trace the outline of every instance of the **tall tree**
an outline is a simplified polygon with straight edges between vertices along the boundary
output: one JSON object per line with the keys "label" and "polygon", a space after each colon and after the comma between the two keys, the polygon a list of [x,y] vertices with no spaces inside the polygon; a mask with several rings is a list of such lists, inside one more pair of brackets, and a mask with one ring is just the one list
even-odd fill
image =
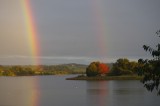
{"label": "tall tree", "polygon": [[[140,67],[138,69],[139,75],[141,75],[145,77],[142,80],[142,81],[144,85],[147,89],[147,90],[152,92],[155,88],[156,89],[158,93],[156,94],[160,95],[160,86],[159,88],[160,82],[160,43],[157,44],[155,49],[147,45],[143,45],[143,47],[145,51],[150,53],[151,54],[153,58],[151,60],[145,59],[147,60],[139,59],[138,63],[139,61]],[[156,36],[160,37],[160,31],[159,29],[156,33]]]}

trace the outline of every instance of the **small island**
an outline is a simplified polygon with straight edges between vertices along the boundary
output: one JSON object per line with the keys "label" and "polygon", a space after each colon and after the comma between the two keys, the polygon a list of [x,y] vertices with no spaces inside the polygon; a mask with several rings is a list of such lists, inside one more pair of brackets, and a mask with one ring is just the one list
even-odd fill
{"label": "small island", "polygon": [[138,62],[132,61],[130,62],[128,59],[122,58],[120,60],[119,58],[116,62],[109,66],[108,64],[98,62],[94,62],[90,63],[90,64],[86,69],[86,73],[81,75],[79,75],[76,77],[70,78],[65,79],[67,80],[141,80],[142,78],[142,76],[138,76],[137,71],[137,69],[139,66]]}

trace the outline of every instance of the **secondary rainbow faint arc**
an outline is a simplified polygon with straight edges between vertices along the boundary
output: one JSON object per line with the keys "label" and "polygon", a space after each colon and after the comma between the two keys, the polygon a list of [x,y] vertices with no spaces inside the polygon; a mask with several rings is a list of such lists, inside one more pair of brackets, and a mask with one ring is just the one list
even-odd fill
{"label": "secondary rainbow faint arc", "polygon": [[22,4],[25,21],[26,26],[26,30],[28,38],[29,46],[31,50],[31,54],[33,57],[32,56],[33,62],[33,64],[38,65],[40,65],[41,61],[40,63],[40,57],[39,59],[40,53],[40,47],[39,40],[36,28],[36,25],[33,12],[31,5],[30,0],[22,0],[21,2]]}
{"label": "secondary rainbow faint arc", "polygon": [[104,9],[103,0],[92,0],[91,5],[92,11],[93,21],[95,28],[94,30],[97,38],[96,37],[98,44],[98,52],[100,56],[101,54],[101,61],[104,61],[104,58],[107,54],[107,43],[108,45],[107,38],[107,31],[106,31],[107,29],[105,19],[106,21],[105,16],[105,12],[103,11]]}

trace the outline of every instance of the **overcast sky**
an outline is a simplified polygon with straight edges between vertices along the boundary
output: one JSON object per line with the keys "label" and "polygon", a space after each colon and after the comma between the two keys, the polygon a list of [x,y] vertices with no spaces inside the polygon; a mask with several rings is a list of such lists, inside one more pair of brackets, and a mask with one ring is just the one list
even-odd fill
{"label": "overcast sky", "polygon": [[[153,46],[159,41],[154,35],[157,30],[160,29],[160,0],[31,0],[32,10],[37,29],[40,47],[41,49],[39,58],[40,58],[42,64],[50,64],[73,63],[77,63],[88,64],[92,61],[113,62],[119,58],[126,58],[130,59],[135,60],[139,58],[145,58],[149,56],[142,48],[143,44],[147,44]],[[32,64],[32,59],[34,59],[30,54],[30,48],[27,46],[29,45],[27,39],[24,19],[22,5],[19,0],[0,0],[0,64],[4,65],[23,64]]]}

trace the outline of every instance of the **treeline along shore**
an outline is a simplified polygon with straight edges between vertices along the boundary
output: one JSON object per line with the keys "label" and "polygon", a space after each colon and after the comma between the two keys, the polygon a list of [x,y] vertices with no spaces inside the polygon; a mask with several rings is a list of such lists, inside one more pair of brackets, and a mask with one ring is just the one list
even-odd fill
{"label": "treeline along shore", "polygon": [[137,73],[137,68],[141,65],[137,62],[133,61],[128,61],[130,60],[123,58],[119,58],[115,63],[111,63],[107,64],[108,63],[94,62],[90,63],[90,65],[85,65],[72,63],[68,64],[54,65],[43,65],[37,66],[31,65],[27,65],[21,66],[23,65],[5,66],[1,65],[0,68],[0,76],[25,76],[44,75],[59,75],[74,74],[78,74],[78,76],[73,78],[67,78],[67,80],[139,80],[143,77],[138,76]]}
{"label": "treeline along shore", "polygon": [[27,76],[42,75],[59,75],[74,74],[84,74],[85,72],[85,68],[86,70],[87,65],[84,65],[72,63],[71,64],[67,64],[55,65],[42,65],[38,66],[32,65],[14,65],[10,66],[4,65],[0,65],[0,76]]}

